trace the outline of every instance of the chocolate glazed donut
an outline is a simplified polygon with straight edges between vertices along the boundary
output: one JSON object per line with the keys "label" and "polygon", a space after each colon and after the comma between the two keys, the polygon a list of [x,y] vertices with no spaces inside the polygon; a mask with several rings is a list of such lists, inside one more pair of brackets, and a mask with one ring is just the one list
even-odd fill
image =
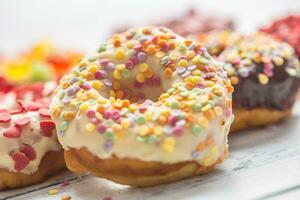
{"label": "chocolate glazed donut", "polygon": [[235,89],[233,96],[233,110],[235,114],[235,120],[231,128],[231,132],[247,128],[262,126],[269,124],[275,123],[291,115],[291,110],[296,98],[298,89],[300,85],[300,68],[299,61],[295,53],[293,48],[286,43],[280,42],[267,35],[260,33],[241,38],[239,42],[227,47],[217,59],[225,63],[224,67],[228,74]]}

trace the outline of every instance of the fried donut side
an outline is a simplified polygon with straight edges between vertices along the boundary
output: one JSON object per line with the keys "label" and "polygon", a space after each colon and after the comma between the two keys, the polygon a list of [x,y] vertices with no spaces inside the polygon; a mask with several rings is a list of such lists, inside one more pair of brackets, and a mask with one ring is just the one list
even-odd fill
{"label": "fried donut side", "polygon": [[50,176],[64,169],[65,168],[65,164],[64,160],[63,151],[51,151],[47,153],[46,153],[41,162],[39,166],[37,171],[32,174],[27,174],[8,171],[7,169],[0,169],[0,190],[11,189],[28,186],[31,185],[39,183],[43,181]]}
{"label": "fried donut side", "polygon": [[121,184],[143,187],[164,184],[184,179],[197,175],[207,173],[212,170],[214,166],[222,162],[227,158],[227,149],[224,158],[220,158],[208,167],[202,166],[194,161],[190,161],[173,164],[166,164],[159,162],[147,162],[135,159],[120,159],[115,156],[108,159],[100,159],[92,154],[84,148],[80,149],[72,149],[65,152],[65,159],[68,168],[77,173],[81,174],[86,167],[94,176],[105,178]]}

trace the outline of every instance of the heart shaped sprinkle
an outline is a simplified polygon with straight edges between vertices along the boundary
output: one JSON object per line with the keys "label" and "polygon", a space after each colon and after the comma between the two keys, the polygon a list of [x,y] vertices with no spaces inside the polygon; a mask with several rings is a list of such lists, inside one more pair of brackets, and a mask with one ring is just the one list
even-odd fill
{"label": "heart shaped sprinkle", "polygon": [[21,152],[17,152],[13,154],[12,159],[13,159],[15,163],[14,164],[14,169],[19,172],[23,170],[29,163],[30,162],[29,158],[25,155],[26,154]]}
{"label": "heart shaped sprinkle", "polygon": [[23,118],[22,118],[14,120],[15,125],[20,128],[25,126],[29,124],[31,120],[29,117],[25,117]]}
{"label": "heart shaped sprinkle", "polygon": [[53,121],[49,120],[42,120],[44,121],[40,121],[40,124],[41,134],[46,137],[51,137],[54,129],[55,129],[55,123]]}
{"label": "heart shaped sprinkle", "polygon": [[18,138],[20,137],[22,132],[21,129],[17,128],[19,127],[14,126],[9,128],[8,128],[3,131],[3,136],[7,137],[8,138]]}
{"label": "heart shaped sprinkle", "polygon": [[30,159],[28,160],[35,160],[36,158],[36,153],[33,147],[29,145],[25,144],[25,146],[24,144],[20,150],[20,152],[24,153],[27,157],[28,158]]}

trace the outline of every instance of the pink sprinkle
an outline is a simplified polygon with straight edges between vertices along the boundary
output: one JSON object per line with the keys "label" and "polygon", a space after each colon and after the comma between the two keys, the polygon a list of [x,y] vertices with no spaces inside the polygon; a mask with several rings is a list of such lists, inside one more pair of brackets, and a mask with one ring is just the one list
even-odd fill
{"label": "pink sprinkle", "polygon": [[109,62],[109,60],[105,58],[101,60],[100,59],[100,63],[102,66],[106,66]]}
{"label": "pink sprinkle", "polygon": [[177,121],[178,121],[178,118],[175,116],[170,116],[168,122],[169,120],[169,124],[172,126],[175,126]]}
{"label": "pink sprinkle", "polygon": [[183,130],[185,129],[181,126],[178,126],[174,128],[173,131],[174,135],[179,137],[183,135]]}
{"label": "pink sprinkle", "polygon": [[132,61],[131,60],[127,60],[129,61],[126,61],[125,65],[128,70],[132,70],[134,65]]}
{"label": "pink sprinkle", "polygon": [[85,90],[90,90],[91,88],[90,84],[86,82],[85,82],[80,86]]}
{"label": "pink sprinkle", "polygon": [[134,48],[135,51],[138,52],[142,51],[143,48],[142,45],[136,45]]}
{"label": "pink sprinkle", "polygon": [[145,84],[149,86],[153,86],[154,84],[154,83],[152,78],[148,78],[145,80]]}
{"label": "pink sprinkle", "polygon": [[20,150],[20,152],[24,153],[29,160],[35,160],[36,158],[36,153],[33,147],[29,145],[25,144]]}
{"label": "pink sprinkle", "polygon": [[94,75],[96,79],[102,79],[104,76],[103,72],[99,71],[96,71]]}
{"label": "pink sprinkle", "polygon": [[30,161],[30,160],[24,153],[20,152],[17,152],[13,154],[12,159],[13,159],[15,163],[14,164],[14,169],[19,172],[20,171],[21,171],[27,166]]}
{"label": "pink sprinkle", "polygon": [[230,117],[232,114],[232,109],[230,108],[228,109],[227,109],[226,113],[226,117]]}
{"label": "pink sprinkle", "polygon": [[200,83],[198,83],[197,86],[197,88],[204,89],[205,88],[204,84]]}
{"label": "pink sprinkle", "polygon": [[118,120],[120,118],[120,114],[119,111],[113,111],[111,117],[113,118],[111,119]]}
{"label": "pink sprinkle", "polygon": [[95,111],[93,110],[88,110],[86,113],[87,117],[90,118],[94,118],[95,116]]}
{"label": "pink sprinkle", "polygon": [[135,65],[139,62],[138,61],[137,56],[136,58],[135,56],[130,59],[134,66]]}
{"label": "pink sprinkle", "polygon": [[103,116],[105,119],[109,119],[111,116],[111,112],[109,110],[105,110],[103,114]]}
{"label": "pink sprinkle", "polygon": [[162,48],[162,51],[167,52],[169,49],[169,44],[165,43],[164,43],[161,48]]}
{"label": "pink sprinkle", "polygon": [[143,84],[144,83],[141,83],[135,80],[134,83],[134,87],[138,88],[142,88]]}
{"label": "pink sprinkle", "polygon": [[50,114],[49,109],[45,108],[40,108],[39,111],[39,115],[43,117],[50,117]]}
{"label": "pink sprinkle", "polygon": [[104,133],[105,132],[107,128],[106,125],[102,124],[101,124],[99,125],[98,125],[97,129],[99,133]]}
{"label": "pink sprinkle", "polygon": [[144,113],[147,109],[147,107],[143,106],[139,108],[139,112],[142,113]]}
{"label": "pink sprinkle", "polygon": [[0,113],[0,123],[6,123],[10,121],[11,119],[11,115],[7,112],[2,112],[4,113]]}
{"label": "pink sprinkle", "polygon": [[3,131],[3,136],[7,137],[8,138],[18,138],[20,137],[22,132],[21,129],[17,128],[19,127],[14,126],[9,128],[8,128]]}
{"label": "pink sprinkle", "polygon": [[92,118],[91,121],[93,124],[97,124],[101,121],[100,120],[96,118]]}
{"label": "pink sprinkle", "polygon": [[20,118],[15,120],[14,122],[16,126],[20,128],[25,126],[29,124],[31,120],[30,117],[23,117],[25,118]]}
{"label": "pink sprinkle", "polygon": [[161,80],[159,76],[153,76],[152,80],[154,85],[160,86],[159,85],[161,84]]}

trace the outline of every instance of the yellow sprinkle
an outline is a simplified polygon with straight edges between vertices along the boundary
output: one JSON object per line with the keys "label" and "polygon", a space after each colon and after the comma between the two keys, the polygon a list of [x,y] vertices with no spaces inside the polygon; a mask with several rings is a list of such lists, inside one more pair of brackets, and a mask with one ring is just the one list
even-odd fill
{"label": "yellow sprinkle", "polygon": [[122,71],[120,70],[124,70],[126,66],[124,65],[126,64],[118,64],[117,66],[116,64],[116,69]]}
{"label": "yellow sprinkle", "polygon": [[171,109],[167,108],[163,109],[162,108],[161,113],[162,115],[167,116],[170,114]]}
{"label": "yellow sprinkle", "polygon": [[166,152],[171,153],[174,151],[175,141],[173,138],[166,138],[164,142],[163,143],[163,148]]}
{"label": "yellow sprinkle", "polygon": [[148,134],[149,130],[149,128],[145,125],[144,125],[140,127],[139,131],[139,135],[144,136],[146,136]]}
{"label": "yellow sprinkle", "polygon": [[203,166],[210,166],[211,162],[212,162],[212,158],[209,156],[208,155],[205,159],[203,164],[205,165]]}
{"label": "yellow sprinkle", "polygon": [[218,148],[215,144],[211,149],[211,154],[214,155],[218,152]]}
{"label": "yellow sprinkle", "polygon": [[166,54],[164,52],[160,51],[155,54],[157,58],[161,58]]}
{"label": "yellow sprinkle", "polygon": [[97,80],[93,81],[91,85],[94,89],[99,90],[101,90],[102,89],[104,85],[101,81]]}
{"label": "yellow sprinkle", "polygon": [[178,66],[183,67],[187,67],[188,65],[188,61],[184,59],[182,59],[178,62]]}
{"label": "yellow sprinkle", "polygon": [[160,126],[156,126],[154,129],[154,134],[158,136],[161,136],[163,133],[163,128]]}
{"label": "yellow sprinkle", "polygon": [[193,70],[192,73],[193,76],[200,76],[201,75],[201,71],[197,69],[195,70]]}
{"label": "yellow sprinkle", "polygon": [[195,52],[191,50],[189,50],[188,52],[187,50],[186,56],[190,59],[191,59],[195,56]]}
{"label": "yellow sprinkle", "polygon": [[211,110],[211,104],[206,104],[205,106],[201,108],[201,111],[204,112],[209,110],[210,108]]}
{"label": "yellow sprinkle", "polygon": [[200,55],[195,56],[192,60],[193,64],[200,64],[201,62],[200,61],[200,57],[201,59]]}
{"label": "yellow sprinkle", "polygon": [[201,98],[200,103],[205,104],[208,102],[209,98],[209,96],[207,95],[203,95]]}
{"label": "yellow sprinkle", "polygon": [[152,119],[152,111],[148,110],[145,112],[145,117],[147,121],[151,121]]}
{"label": "yellow sprinkle", "polygon": [[203,116],[199,118],[199,124],[202,125],[200,126],[204,128],[208,126],[209,122],[207,118]]}
{"label": "yellow sprinkle", "polygon": [[142,73],[138,73],[136,76],[136,80],[141,83],[143,83],[145,81],[145,77]]}
{"label": "yellow sprinkle", "polygon": [[93,64],[88,67],[88,71],[94,73],[97,71],[97,65]]}
{"label": "yellow sprinkle", "polygon": [[121,60],[125,58],[125,53],[123,49],[122,48],[118,48],[116,51],[115,55],[116,59]]}
{"label": "yellow sprinkle", "polygon": [[114,90],[110,90],[109,93],[110,97],[116,97],[116,94]]}
{"label": "yellow sprinkle", "polygon": [[134,105],[130,105],[128,109],[132,112],[133,112],[137,110],[137,107]]}
{"label": "yellow sprinkle", "polygon": [[89,132],[93,132],[96,128],[96,126],[92,123],[88,123],[87,125],[86,123],[85,129]]}
{"label": "yellow sprinkle", "polygon": [[116,70],[113,72],[113,75],[114,79],[120,80],[121,79],[121,75],[120,71]]}
{"label": "yellow sprinkle", "polygon": [[192,76],[192,81],[193,83],[197,83],[200,82],[201,78],[200,76]]}
{"label": "yellow sprinkle", "polygon": [[142,72],[146,72],[146,71],[148,68],[148,64],[146,63],[141,63],[139,66],[139,71]]}
{"label": "yellow sprinkle", "polygon": [[174,61],[175,59],[176,61],[177,57],[176,53],[170,53],[169,55],[169,59]]}
{"label": "yellow sprinkle", "polygon": [[57,189],[52,189],[48,191],[49,196],[50,195],[54,195],[58,194],[59,190]]}
{"label": "yellow sprinkle", "polygon": [[275,65],[280,66],[284,63],[284,59],[278,56],[274,58],[273,59],[273,60],[275,64]]}
{"label": "yellow sprinkle", "polygon": [[258,78],[260,83],[263,85],[264,85],[268,84],[269,80],[269,78],[264,74],[260,73],[259,75],[258,73]]}
{"label": "yellow sprinkle", "polygon": [[89,109],[89,104],[85,103],[81,104],[79,108],[81,111],[85,111]]}
{"label": "yellow sprinkle", "polygon": [[121,125],[117,124],[113,124],[112,127],[113,131],[115,132],[119,132],[123,130],[123,127]]}
{"label": "yellow sprinkle", "polygon": [[126,47],[129,49],[132,49],[134,47],[134,43],[129,41],[126,43]]}
{"label": "yellow sprinkle", "polygon": [[106,99],[102,98],[98,98],[97,100],[100,104],[104,104],[108,101]]}
{"label": "yellow sprinkle", "polygon": [[121,123],[122,127],[126,129],[130,127],[130,120],[128,119],[122,119]]}
{"label": "yellow sprinkle", "polygon": [[217,106],[213,108],[214,112],[217,116],[219,116],[223,114],[223,109],[221,107]]}
{"label": "yellow sprinkle", "polygon": [[205,81],[204,85],[207,87],[211,87],[212,86],[216,84],[212,81]]}

